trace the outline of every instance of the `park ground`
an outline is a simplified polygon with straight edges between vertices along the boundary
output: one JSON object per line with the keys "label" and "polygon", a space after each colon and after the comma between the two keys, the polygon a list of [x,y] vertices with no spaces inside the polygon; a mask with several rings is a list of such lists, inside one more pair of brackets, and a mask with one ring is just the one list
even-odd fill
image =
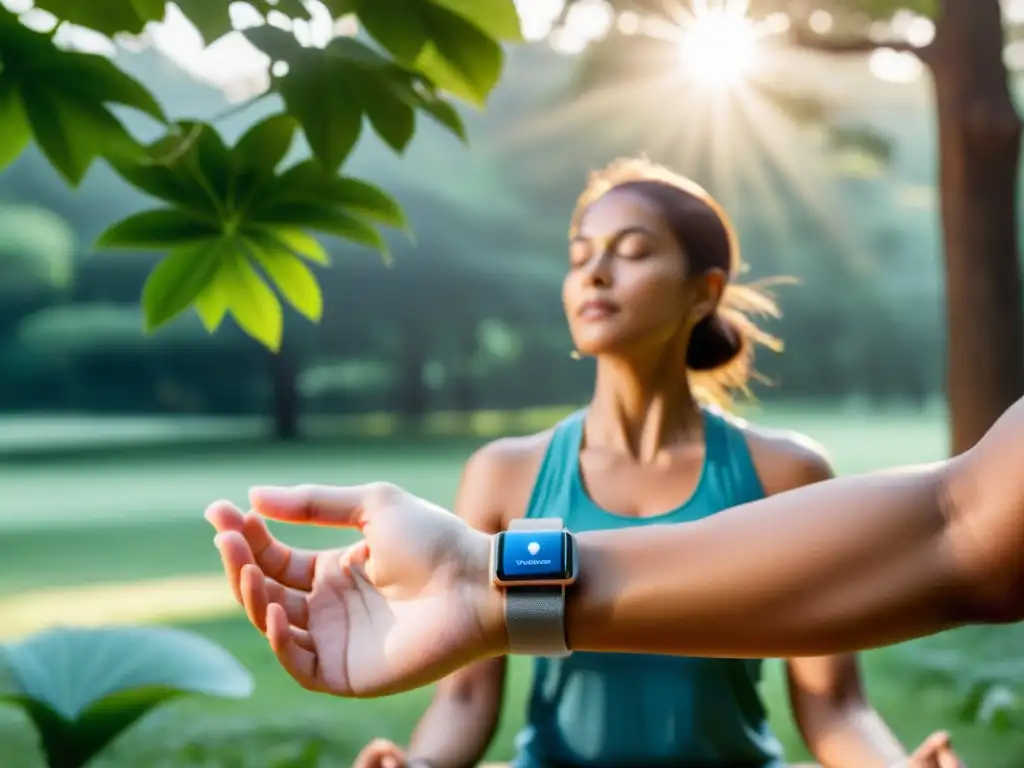
{"label": "park ground", "polygon": [[[152,714],[110,748],[96,768],[151,768],[157,766],[299,768],[348,765],[358,749],[373,736],[405,741],[431,695],[430,689],[385,699],[349,702],[303,691],[281,672],[263,640],[246,622],[229,595],[202,511],[212,499],[244,500],[250,484],[310,482],[347,483],[387,478],[440,503],[451,502],[462,463],[481,438],[432,440],[387,438],[281,445],[262,443],[245,429],[231,443],[152,446],[95,453],[74,451],[0,463],[0,642],[55,625],[84,624],[164,623],[193,630],[227,647],[255,676],[255,695],[243,702],[184,699]],[[1024,763],[1024,728],[1002,729],[963,720],[964,691],[953,677],[922,673],[913,667],[919,645],[869,652],[862,657],[871,698],[906,745],[915,744],[933,729],[947,728],[972,768],[1017,768]],[[946,449],[942,413],[854,413],[773,407],[751,416],[761,422],[799,430],[826,445],[840,473],[853,473],[890,465],[939,459]],[[39,768],[44,765],[31,729],[16,711],[0,709],[0,768]],[[522,716],[530,678],[529,665],[517,659],[511,667],[505,713],[489,757],[507,760]],[[769,664],[764,691],[773,722],[794,760],[806,756],[789,716],[779,662]],[[963,668],[1013,640],[1011,628],[951,635],[945,642]],[[347,541],[348,533],[319,529],[283,529],[278,532],[288,542],[305,546],[333,546]],[[507,426],[492,418],[485,432],[501,431]]]}

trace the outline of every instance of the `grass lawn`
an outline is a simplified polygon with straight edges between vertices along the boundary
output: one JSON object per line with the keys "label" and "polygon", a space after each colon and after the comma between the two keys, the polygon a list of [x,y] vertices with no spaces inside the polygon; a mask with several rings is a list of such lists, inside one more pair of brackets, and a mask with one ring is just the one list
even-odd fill
{"label": "grass lawn", "polygon": [[[257,679],[256,694],[244,703],[186,699],[156,712],[111,748],[100,766],[140,768],[151,766],[250,766],[257,768],[347,765],[360,746],[376,735],[404,741],[430,697],[429,689],[383,700],[347,701],[306,693],[281,672],[262,639],[241,619],[222,582],[210,532],[199,514],[207,502],[219,497],[243,500],[249,484],[315,481],[342,483],[387,478],[439,502],[450,502],[468,446],[442,443],[420,454],[379,441],[362,447],[268,446],[184,453],[160,458],[139,454],[0,466],[4,503],[0,518],[0,640],[58,624],[169,623],[194,630],[230,649]],[[928,643],[867,653],[863,658],[872,699],[906,743],[915,743],[936,727],[949,728],[972,767],[1013,768],[1024,764],[1024,728],[1011,732],[958,723],[956,709],[962,697],[955,687],[939,678],[910,674],[906,662]],[[856,472],[897,463],[933,460],[943,455],[945,435],[941,419],[909,415],[878,417],[813,413],[778,409],[755,419],[805,431],[830,449],[841,472]],[[0,768],[35,768],[43,765],[29,728],[16,712],[0,710]],[[530,678],[529,665],[515,660],[508,685],[506,714],[490,755],[493,759],[509,758]],[[1005,659],[1007,645],[1021,636],[1011,629],[953,634],[945,639],[969,665],[988,654]],[[770,664],[764,692],[777,729],[795,759],[805,756],[790,721],[781,678],[781,664]],[[312,529],[280,530],[284,539],[300,545],[323,546],[346,541],[346,533]]]}

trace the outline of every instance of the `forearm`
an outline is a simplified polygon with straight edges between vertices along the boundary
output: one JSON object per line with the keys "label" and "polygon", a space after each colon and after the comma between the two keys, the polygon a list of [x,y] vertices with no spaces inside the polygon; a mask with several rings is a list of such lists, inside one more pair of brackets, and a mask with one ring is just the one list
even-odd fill
{"label": "forearm", "polygon": [[813,713],[797,714],[797,721],[808,747],[823,768],[891,768],[907,758],[906,751],[878,713],[866,703],[858,703],[847,706],[827,708]]}
{"label": "forearm", "polygon": [[473,699],[442,694],[437,696],[420,721],[411,739],[407,752],[411,762],[421,761],[432,768],[468,768],[477,764],[483,756],[492,738],[497,722],[497,712],[476,703]]}
{"label": "forearm", "polygon": [[878,646],[952,627],[961,618],[957,610],[962,586],[940,501],[943,470],[935,468],[839,479],[802,488],[738,507],[695,523],[580,534],[580,582],[567,601],[567,631],[572,649],[735,657],[812,656]]}

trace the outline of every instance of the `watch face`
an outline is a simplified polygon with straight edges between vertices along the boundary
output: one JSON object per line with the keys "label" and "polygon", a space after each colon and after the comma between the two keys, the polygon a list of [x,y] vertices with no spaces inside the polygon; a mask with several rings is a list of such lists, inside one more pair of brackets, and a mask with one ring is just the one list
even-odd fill
{"label": "watch face", "polygon": [[564,580],[572,576],[571,549],[566,531],[554,530],[526,531],[516,530],[502,533],[499,539],[497,557],[497,578],[504,582],[527,581],[555,581]]}

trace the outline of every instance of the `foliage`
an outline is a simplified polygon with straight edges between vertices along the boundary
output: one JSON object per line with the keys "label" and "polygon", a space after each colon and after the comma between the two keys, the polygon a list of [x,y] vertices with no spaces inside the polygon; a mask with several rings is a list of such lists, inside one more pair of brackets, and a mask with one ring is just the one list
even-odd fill
{"label": "foliage", "polygon": [[[388,253],[377,224],[407,229],[401,209],[389,195],[367,182],[342,176],[339,171],[362,134],[364,122],[395,152],[401,154],[415,135],[417,114],[425,114],[465,141],[465,127],[446,93],[481,107],[497,82],[503,66],[502,42],[521,39],[513,0],[404,0],[396,4],[371,0],[325,0],[321,5],[335,19],[354,14],[369,37],[336,37],[323,48],[303,47],[294,35],[268,23],[245,30],[247,40],[268,56],[272,88],[285,108],[253,126],[232,148],[226,146],[214,126],[195,119],[172,119],[143,85],[102,56],[58,48],[53,35],[28,29],[17,15],[0,6],[0,133],[6,138],[0,152],[0,169],[11,162],[33,141],[68,183],[77,187],[97,160],[103,159],[128,183],[164,205],[114,224],[100,239],[100,247],[169,250],[169,255],[153,270],[142,294],[146,329],[154,330],[194,305],[208,330],[214,331],[228,312],[247,333],[274,350],[280,348],[283,321],[278,293],[309,319],[318,320],[323,310],[318,281],[306,262],[326,265],[326,254],[312,233],[339,236]],[[76,25],[108,36],[137,33],[165,16],[164,0],[112,0],[106,3],[39,0],[35,8],[50,12],[61,23]],[[178,6],[209,44],[231,31],[228,0],[179,0]],[[129,133],[113,109],[116,105],[140,112],[164,127],[164,137],[146,146]],[[305,0],[253,0],[250,5],[263,14],[285,15],[293,21],[312,18]],[[313,156],[283,170],[281,166],[300,130]]]}
{"label": "foliage", "polygon": [[0,205],[0,295],[6,299],[11,295],[40,288],[58,290],[67,287],[73,276],[76,245],[75,235],[68,223],[51,211],[32,205]]}
{"label": "foliage", "polygon": [[50,768],[81,768],[103,750],[111,741],[154,708],[182,694],[201,694],[226,698],[244,698],[252,694],[253,681],[249,673],[224,649],[194,633],[164,628],[129,628],[121,629],[65,629],[46,631],[3,648],[8,681],[5,689],[0,691],[3,698],[22,707],[37,728]]}

